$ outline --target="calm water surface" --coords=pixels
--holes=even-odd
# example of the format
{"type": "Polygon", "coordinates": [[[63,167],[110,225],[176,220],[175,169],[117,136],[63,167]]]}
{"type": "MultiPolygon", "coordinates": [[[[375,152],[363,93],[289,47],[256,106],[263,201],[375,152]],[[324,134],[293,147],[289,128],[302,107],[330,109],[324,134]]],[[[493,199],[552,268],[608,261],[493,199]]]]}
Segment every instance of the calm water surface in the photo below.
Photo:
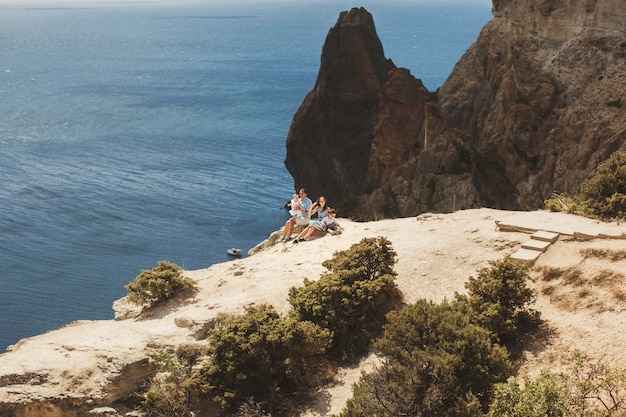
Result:
{"type": "MultiPolygon", "coordinates": [[[[0,310],[0,350],[22,338],[54,329],[78,319],[112,319],[111,302],[126,294],[123,286],[162,259],[177,263],[186,269],[197,269],[228,260],[225,250],[233,245],[247,251],[283,224],[288,214],[280,208],[293,192],[293,181],[284,167],[285,140],[292,116],[315,81],[323,40],[341,12],[354,5],[347,2],[283,2],[216,4],[104,3],[0,3],[0,310]]],[[[439,87],[490,17],[491,2],[465,3],[364,2],[364,6],[372,13],[387,56],[397,65],[406,67],[432,91],[439,87]]]]}

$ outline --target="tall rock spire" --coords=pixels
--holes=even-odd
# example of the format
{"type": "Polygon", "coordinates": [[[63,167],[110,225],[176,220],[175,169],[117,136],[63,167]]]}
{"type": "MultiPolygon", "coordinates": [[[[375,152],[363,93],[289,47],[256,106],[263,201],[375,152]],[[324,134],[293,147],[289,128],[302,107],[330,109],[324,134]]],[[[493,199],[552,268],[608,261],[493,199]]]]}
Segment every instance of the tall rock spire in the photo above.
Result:
{"type": "Polygon", "coordinates": [[[320,68],[315,86],[306,97],[294,117],[287,138],[287,156],[285,164],[295,181],[296,188],[306,187],[312,197],[325,195],[331,205],[336,205],[349,196],[356,196],[362,192],[369,159],[375,123],[379,109],[379,91],[387,79],[389,70],[395,67],[391,61],[385,58],[382,45],[377,35],[371,14],[362,8],[355,8],[347,12],[342,12],[335,26],[329,31],[322,51],[320,68]]]}

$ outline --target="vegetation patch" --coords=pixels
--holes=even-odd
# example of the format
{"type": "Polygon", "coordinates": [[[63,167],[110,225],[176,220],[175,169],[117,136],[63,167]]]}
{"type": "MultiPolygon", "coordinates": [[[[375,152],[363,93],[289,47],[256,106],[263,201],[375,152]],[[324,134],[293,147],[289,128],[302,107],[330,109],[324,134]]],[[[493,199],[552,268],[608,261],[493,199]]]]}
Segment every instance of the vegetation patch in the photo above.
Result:
{"type": "Polygon", "coordinates": [[[489,402],[492,383],[503,381],[510,375],[511,365],[507,350],[494,342],[488,330],[470,321],[470,317],[458,303],[445,303],[438,304],[425,300],[421,300],[395,313],[390,314],[390,323],[386,326],[384,335],[374,346],[384,358],[383,364],[375,371],[364,375],[354,389],[353,396],[340,416],[345,417],[368,416],[409,416],[440,417],[460,415],[480,415],[489,402]]]}
{"type": "Polygon", "coordinates": [[[563,275],[563,271],[559,268],[551,267],[547,267],[542,270],[542,277],[543,281],[548,281],[546,282],[552,281],[558,279],[563,275]]]}
{"type": "Polygon", "coordinates": [[[626,259],[626,250],[615,250],[603,249],[591,248],[587,248],[580,251],[581,255],[585,258],[590,258],[607,259],[613,261],[620,261],[626,259]]]}
{"type": "Polygon", "coordinates": [[[157,366],[158,372],[151,380],[150,387],[144,395],[142,407],[148,417],[174,416],[187,417],[193,417],[189,391],[184,388],[184,382],[190,374],[192,365],[201,353],[202,349],[196,346],[186,345],[180,345],[174,353],[165,350],[156,352],[151,355],[152,362],[157,366]]]}
{"type": "Polygon", "coordinates": [[[607,102],[607,106],[612,107],[618,108],[618,109],[622,107],[623,103],[621,99],[613,99],[615,100],[610,100],[607,102]]]}
{"type": "Polygon", "coordinates": [[[207,397],[227,413],[233,413],[238,407],[250,402],[259,405],[264,412],[288,415],[293,413],[295,401],[304,399],[311,389],[320,385],[332,375],[324,355],[332,340],[331,332],[311,322],[298,321],[291,317],[282,317],[269,305],[249,306],[243,315],[237,316],[225,325],[215,330],[210,337],[208,349],[208,359],[188,382],[190,388],[207,397]]]}
{"type": "Polygon", "coordinates": [[[549,210],[567,212],[604,220],[622,220],[626,218],[626,153],[619,151],[614,153],[605,161],[599,164],[594,174],[582,183],[579,194],[574,196],[556,195],[545,201],[545,207],[549,210]]]}
{"type": "Polygon", "coordinates": [[[526,332],[541,324],[539,314],[528,307],[534,299],[534,293],[524,285],[529,273],[527,267],[507,257],[483,269],[466,286],[469,295],[456,294],[454,301],[437,304],[427,300],[420,300],[390,314],[383,336],[373,346],[381,356],[382,364],[372,372],[364,374],[354,388],[353,395],[339,417],[392,416],[450,417],[485,415],[492,400],[493,384],[504,381],[511,375],[512,365],[507,348],[500,341],[521,343],[526,332]]]}
{"type": "Polygon", "coordinates": [[[297,320],[313,322],[333,332],[333,343],[331,351],[335,359],[348,359],[365,352],[369,347],[370,341],[379,336],[383,326],[386,322],[386,314],[399,307],[401,296],[395,281],[396,274],[393,268],[398,256],[386,238],[365,238],[347,250],[338,252],[323,264],[329,271],[316,281],[305,280],[303,287],[291,288],[289,292],[289,301],[292,307],[292,314],[297,320]]]}
{"type": "Polygon", "coordinates": [[[173,263],[165,261],[159,261],[157,266],[150,270],[142,270],[140,274],[136,277],[134,281],[126,285],[127,295],[129,301],[138,305],[150,305],[169,298],[181,292],[195,289],[195,281],[190,278],[183,276],[180,267],[173,263]]]}
{"type": "Polygon", "coordinates": [[[545,283],[541,288],[541,293],[549,297],[550,302],[567,311],[574,311],[580,308],[590,308],[600,312],[617,309],[626,298],[626,277],[623,272],[612,269],[598,268],[592,259],[621,260],[622,251],[613,251],[602,249],[586,249],[580,251],[584,258],[582,263],[576,266],[565,268],[541,268],[537,270],[545,283]]]}
{"type": "Polygon", "coordinates": [[[575,286],[579,286],[583,285],[587,282],[583,276],[582,272],[579,268],[575,267],[571,267],[564,270],[562,276],[564,284],[569,285],[575,286]]]}
{"type": "Polygon", "coordinates": [[[508,257],[504,259],[490,262],[489,267],[480,269],[476,277],[470,277],[465,286],[468,291],[467,295],[456,295],[457,300],[468,303],[475,322],[491,331],[500,343],[510,346],[518,340],[519,335],[532,328],[536,328],[541,322],[539,312],[529,307],[536,299],[536,294],[527,284],[531,279],[528,265],[524,263],[515,261],[508,257]]]}
{"type": "Polygon", "coordinates": [[[363,240],[345,251],[336,252],[333,257],[322,264],[329,270],[316,281],[306,281],[303,287],[290,289],[289,299],[293,310],[286,316],[281,315],[270,305],[248,306],[243,314],[222,320],[210,333],[208,346],[199,350],[190,346],[179,347],[175,355],[165,352],[154,354],[152,360],[160,368],[144,396],[143,409],[149,416],[192,416],[210,409],[211,415],[258,416],[296,416],[302,404],[310,400],[320,387],[331,380],[338,366],[337,359],[350,359],[370,346],[371,340],[381,334],[382,328],[387,321],[386,314],[400,306],[401,296],[394,281],[396,274],[393,269],[397,256],[387,239],[381,237],[363,240]]]}
{"type": "Polygon", "coordinates": [[[626,371],[622,368],[612,366],[604,360],[593,363],[581,352],[574,352],[571,363],[567,373],[542,372],[538,377],[512,378],[505,383],[497,384],[495,388],[495,397],[487,417],[535,417],[558,416],[595,417],[617,417],[626,415],[626,371]]]}
{"type": "MultiPolygon", "coordinates": [[[[209,344],[180,345],[174,352],[156,352],[151,359],[159,368],[143,398],[143,411],[151,417],[206,415],[243,417],[296,416],[334,376],[341,360],[352,359],[372,348],[379,356],[381,364],[371,372],[364,373],[353,388],[353,395],[338,417],[418,415],[424,417],[526,417],[543,416],[616,417],[624,415],[626,372],[602,364],[590,364],[581,354],[575,357],[569,374],[542,374],[534,379],[509,379],[515,369],[510,352],[523,350],[526,342],[533,341],[542,322],[539,313],[531,308],[537,294],[527,286],[531,278],[528,265],[506,258],[491,263],[466,282],[467,294],[455,294],[453,300],[437,303],[424,299],[402,307],[393,269],[397,256],[387,238],[364,239],[322,263],[328,269],[317,281],[306,281],[302,287],[290,289],[289,298],[292,308],[288,315],[281,315],[269,304],[247,306],[243,314],[225,319],[209,333],[209,344]]],[[[592,305],[597,299],[596,288],[610,289],[617,295],[624,277],[615,271],[601,270],[586,279],[582,268],[543,268],[544,292],[564,303],[592,305]],[[565,287],[576,288],[566,297],[565,287]]]]}

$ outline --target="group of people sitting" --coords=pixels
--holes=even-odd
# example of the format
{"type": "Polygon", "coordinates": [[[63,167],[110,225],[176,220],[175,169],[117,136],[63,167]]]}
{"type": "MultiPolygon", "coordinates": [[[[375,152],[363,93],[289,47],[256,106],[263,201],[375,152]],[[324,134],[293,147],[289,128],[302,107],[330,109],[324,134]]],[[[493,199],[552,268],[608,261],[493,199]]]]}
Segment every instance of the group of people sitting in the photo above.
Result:
{"type": "Polygon", "coordinates": [[[291,218],[286,221],[283,231],[283,235],[279,242],[286,242],[292,240],[291,236],[296,225],[301,226],[306,226],[297,236],[292,243],[297,243],[307,241],[317,232],[325,233],[330,230],[337,230],[339,225],[335,218],[336,211],[328,206],[324,196],[320,196],[314,204],[308,197],[306,191],[303,187],[299,192],[300,193],[292,195],[292,199],[289,203],[291,218]],[[313,215],[317,215],[317,219],[312,219],[313,215]]]}

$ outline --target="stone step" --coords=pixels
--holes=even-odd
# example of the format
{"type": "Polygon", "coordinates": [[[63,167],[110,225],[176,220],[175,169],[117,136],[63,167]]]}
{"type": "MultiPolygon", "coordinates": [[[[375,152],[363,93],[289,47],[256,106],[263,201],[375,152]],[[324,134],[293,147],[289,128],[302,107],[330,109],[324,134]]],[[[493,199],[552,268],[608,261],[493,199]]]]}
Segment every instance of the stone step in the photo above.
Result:
{"type": "Polygon", "coordinates": [[[537,231],[531,235],[531,239],[553,243],[559,238],[559,234],[551,232],[538,230],[540,231],[537,231]]]}
{"type": "Polygon", "coordinates": [[[539,257],[542,252],[537,250],[521,248],[511,255],[511,259],[526,262],[533,262],[539,257]]]}
{"type": "Polygon", "coordinates": [[[543,252],[550,246],[551,242],[549,241],[538,240],[534,239],[530,239],[522,244],[522,248],[525,249],[533,250],[541,252],[543,252]]]}

